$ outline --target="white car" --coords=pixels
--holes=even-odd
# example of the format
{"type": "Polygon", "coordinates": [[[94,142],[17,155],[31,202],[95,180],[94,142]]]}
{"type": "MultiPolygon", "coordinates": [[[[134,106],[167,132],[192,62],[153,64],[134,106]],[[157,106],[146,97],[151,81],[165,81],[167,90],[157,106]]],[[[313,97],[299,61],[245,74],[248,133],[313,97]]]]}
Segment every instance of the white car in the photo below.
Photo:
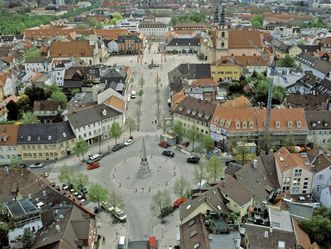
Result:
{"type": "Polygon", "coordinates": [[[29,168],[42,168],[44,166],[43,163],[34,163],[30,165],[29,168]]]}
{"type": "Polygon", "coordinates": [[[124,144],[126,146],[133,144],[135,141],[133,139],[129,139],[125,141],[124,144]]]}
{"type": "Polygon", "coordinates": [[[131,99],[135,99],[136,97],[136,91],[133,90],[131,93],[131,99]]]}

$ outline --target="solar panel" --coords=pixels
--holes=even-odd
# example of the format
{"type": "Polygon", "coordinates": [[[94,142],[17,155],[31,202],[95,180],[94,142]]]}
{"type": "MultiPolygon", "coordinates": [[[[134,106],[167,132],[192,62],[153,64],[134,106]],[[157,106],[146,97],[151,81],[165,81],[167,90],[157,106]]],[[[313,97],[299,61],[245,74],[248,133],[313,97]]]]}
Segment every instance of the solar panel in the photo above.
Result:
{"type": "Polygon", "coordinates": [[[26,213],[30,213],[33,212],[38,211],[37,207],[28,199],[24,199],[19,201],[23,208],[26,213]]]}

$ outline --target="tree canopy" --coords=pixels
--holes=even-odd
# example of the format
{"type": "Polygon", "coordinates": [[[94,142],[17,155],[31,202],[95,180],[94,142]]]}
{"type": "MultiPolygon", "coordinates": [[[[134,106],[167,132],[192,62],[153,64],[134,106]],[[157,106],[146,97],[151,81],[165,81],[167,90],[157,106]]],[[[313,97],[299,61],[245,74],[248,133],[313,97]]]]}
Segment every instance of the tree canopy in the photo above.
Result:
{"type": "Polygon", "coordinates": [[[111,127],[110,129],[110,133],[111,137],[115,139],[115,144],[117,144],[117,139],[120,138],[123,133],[123,129],[118,122],[113,122],[111,127]]]}
{"type": "Polygon", "coordinates": [[[214,183],[222,177],[224,177],[224,172],[225,168],[224,163],[221,163],[216,155],[213,155],[208,162],[206,166],[206,172],[210,181],[211,181],[214,183]]]}
{"type": "Polygon", "coordinates": [[[186,13],[179,16],[173,16],[171,21],[172,23],[172,25],[174,25],[182,23],[187,23],[191,22],[200,23],[204,23],[206,20],[206,15],[202,13],[198,12],[193,12],[191,13],[186,13]]]}
{"type": "Polygon", "coordinates": [[[88,149],[88,144],[84,139],[80,138],[81,139],[78,139],[75,143],[73,147],[73,151],[75,155],[79,158],[82,157],[82,159],[84,159],[84,155],[87,153],[88,149]]]}
{"type": "Polygon", "coordinates": [[[251,23],[254,28],[261,28],[263,27],[263,23],[264,19],[262,15],[257,15],[253,17],[250,20],[251,23]]]}
{"type": "Polygon", "coordinates": [[[22,115],[22,116],[21,120],[20,120],[22,124],[36,124],[40,123],[39,119],[31,112],[24,112],[22,115]]]}
{"type": "Polygon", "coordinates": [[[100,184],[98,183],[92,183],[89,188],[88,197],[91,201],[97,203],[98,205],[98,207],[100,207],[100,203],[108,200],[109,192],[107,189],[100,184]]]}
{"type": "Polygon", "coordinates": [[[283,59],[278,60],[276,64],[278,65],[276,66],[283,67],[295,67],[295,60],[288,54],[286,54],[283,59]]]}
{"type": "Polygon", "coordinates": [[[190,183],[189,182],[185,177],[181,176],[177,178],[176,179],[174,185],[174,193],[175,193],[177,197],[183,198],[184,197],[188,197],[190,193],[191,187],[190,183]]]}
{"type": "Polygon", "coordinates": [[[313,217],[309,220],[301,220],[300,225],[304,231],[308,233],[310,237],[311,241],[316,241],[319,245],[324,247],[327,248],[331,248],[331,209],[323,207],[316,210],[315,211],[313,217]]]}
{"type": "Polygon", "coordinates": [[[163,210],[171,205],[171,200],[169,192],[166,190],[163,191],[159,190],[152,196],[151,210],[153,214],[161,219],[161,222],[163,222],[164,218],[162,214],[162,212],[163,210]]]}

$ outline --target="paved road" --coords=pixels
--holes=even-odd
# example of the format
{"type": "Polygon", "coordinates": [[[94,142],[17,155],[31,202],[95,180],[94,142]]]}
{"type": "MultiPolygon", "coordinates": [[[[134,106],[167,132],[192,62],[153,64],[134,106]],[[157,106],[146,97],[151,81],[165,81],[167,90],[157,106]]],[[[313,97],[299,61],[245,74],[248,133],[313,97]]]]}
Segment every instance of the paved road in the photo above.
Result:
{"type": "MultiPolygon", "coordinates": [[[[104,214],[97,218],[101,226],[99,230],[102,235],[106,236],[106,244],[101,248],[114,249],[119,236],[125,235],[131,240],[143,240],[152,234],[156,234],[162,248],[168,248],[167,246],[176,242],[176,234],[179,225],[178,213],[168,218],[169,222],[165,226],[161,226],[158,219],[154,218],[150,211],[151,197],[158,189],[167,189],[172,195],[172,200],[176,199],[172,192],[175,177],[184,176],[191,181],[194,166],[186,163],[186,155],[176,151],[176,157],[167,160],[160,155],[162,150],[158,145],[159,137],[162,132],[152,121],[157,119],[156,114],[156,78],[158,74],[161,81],[161,115],[168,116],[169,109],[167,105],[168,93],[168,72],[181,63],[188,62],[193,63],[198,61],[196,56],[185,56],[171,55],[167,56],[166,61],[161,63],[161,55],[155,53],[158,45],[154,44],[150,53],[146,49],[142,65],[137,64],[137,56],[118,56],[110,57],[107,64],[122,64],[130,66],[133,80],[128,91],[134,90],[138,93],[140,89],[139,80],[143,75],[144,81],[141,111],[141,121],[139,131],[133,133],[136,143],[105,157],[100,161],[102,167],[91,171],[86,171],[86,165],[82,164],[74,155],[51,164],[38,172],[45,171],[49,172],[49,179],[56,182],[60,170],[63,165],[71,165],[76,171],[80,171],[89,176],[90,181],[99,182],[111,190],[115,190],[120,193],[125,203],[125,209],[128,219],[127,224],[111,224],[111,218],[104,214]],[[145,138],[147,154],[153,174],[149,179],[143,180],[136,178],[135,173],[139,166],[141,151],[142,138],[145,138]],[[155,64],[161,64],[163,68],[148,69],[147,65],[153,60],[155,64]]],[[[130,100],[126,115],[136,118],[136,100],[130,100]]],[[[114,144],[114,140],[108,140],[101,145],[101,152],[107,152],[114,144]]],[[[89,154],[100,152],[98,146],[94,146],[89,149],[89,154]]],[[[125,133],[122,139],[127,139],[129,135],[125,133]]]]}

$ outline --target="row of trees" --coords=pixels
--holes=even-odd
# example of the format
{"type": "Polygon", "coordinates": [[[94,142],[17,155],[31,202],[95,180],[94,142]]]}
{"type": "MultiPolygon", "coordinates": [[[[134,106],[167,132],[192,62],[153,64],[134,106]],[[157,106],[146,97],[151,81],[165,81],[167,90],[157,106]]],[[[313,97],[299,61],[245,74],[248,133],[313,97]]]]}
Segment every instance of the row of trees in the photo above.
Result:
{"type": "MultiPolygon", "coordinates": [[[[88,151],[88,144],[84,139],[80,138],[75,143],[73,147],[73,153],[80,159],[84,160],[85,155],[88,151]]],[[[109,130],[109,133],[110,137],[115,139],[115,144],[117,144],[118,140],[122,135],[124,132],[124,127],[122,127],[119,123],[115,122],[113,122],[109,130]]],[[[128,117],[125,124],[125,127],[129,130],[130,136],[132,135],[132,131],[133,131],[137,128],[136,122],[133,118],[129,117],[128,117]]],[[[99,151],[100,149],[101,151],[100,146],[101,141],[99,139],[99,151]]]]}
{"type": "MultiPolygon", "coordinates": [[[[224,177],[224,164],[221,163],[216,156],[212,156],[206,165],[200,165],[194,169],[194,181],[199,184],[200,189],[202,180],[207,179],[211,182],[216,182],[224,177]]],[[[171,200],[169,192],[166,190],[162,191],[158,190],[156,194],[152,196],[151,210],[153,214],[161,219],[161,224],[164,220],[164,215],[163,213],[165,209],[171,206],[171,200]]],[[[188,198],[191,193],[191,184],[185,177],[181,176],[176,178],[173,189],[175,195],[179,198],[188,198]]]]}
{"type": "Polygon", "coordinates": [[[68,18],[73,17],[80,14],[85,11],[89,10],[96,7],[100,3],[94,3],[91,7],[85,8],[77,8],[72,10],[68,10],[68,12],[63,15],[59,16],[39,15],[35,15],[24,13],[13,13],[3,8],[0,12],[0,33],[4,35],[9,35],[18,34],[29,28],[50,23],[52,21],[63,18],[68,18]]]}
{"type": "Polygon", "coordinates": [[[100,207],[100,203],[104,201],[108,201],[113,207],[123,208],[124,204],[123,200],[119,194],[117,194],[115,190],[110,191],[102,185],[98,183],[90,183],[88,176],[83,174],[84,173],[76,172],[69,166],[65,166],[61,168],[60,173],[58,177],[59,181],[66,184],[72,185],[74,190],[81,191],[85,186],[89,186],[88,190],[88,198],[89,200],[98,204],[98,207],[100,207]]]}

